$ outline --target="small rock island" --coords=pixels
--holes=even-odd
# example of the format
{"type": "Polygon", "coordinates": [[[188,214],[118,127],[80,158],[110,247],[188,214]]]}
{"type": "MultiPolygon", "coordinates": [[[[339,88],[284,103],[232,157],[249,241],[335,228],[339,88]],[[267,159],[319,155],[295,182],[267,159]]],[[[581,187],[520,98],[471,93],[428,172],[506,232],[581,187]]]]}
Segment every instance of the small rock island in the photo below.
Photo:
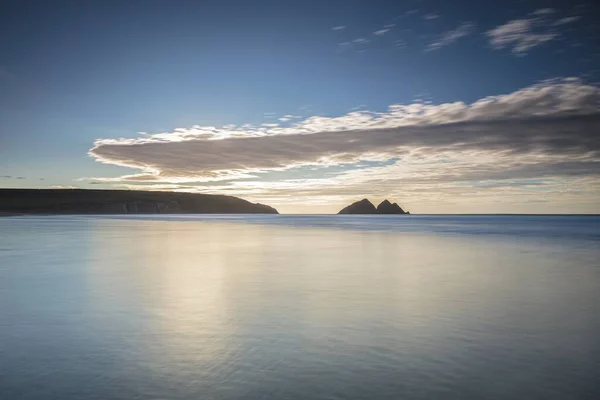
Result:
{"type": "Polygon", "coordinates": [[[402,215],[411,213],[405,211],[396,203],[391,204],[387,199],[382,202],[376,207],[366,198],[359,201],[353,203],[346,207],[341,210],[338,214],[402,214],[402,215]]]}
{"type": "Polygon", "coordinates": [[[377,206],[377,210],[378,214],[408,214],[396,203],[391,203],[386,199],[381,203],[377,206]]]}

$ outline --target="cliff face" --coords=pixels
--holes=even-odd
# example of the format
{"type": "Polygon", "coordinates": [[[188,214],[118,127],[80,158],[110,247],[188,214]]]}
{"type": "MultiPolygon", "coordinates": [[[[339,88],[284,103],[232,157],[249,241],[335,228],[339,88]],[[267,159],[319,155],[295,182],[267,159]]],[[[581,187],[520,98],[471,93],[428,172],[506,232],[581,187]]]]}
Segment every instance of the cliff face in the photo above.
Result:
{"type": "Polygon", "coordinates": [[[391,203],[386,199],[376,207],[367,199],[362,200],[354,203],[342,209],[338,214],[409,214],[409,212],[405,212],[397,203],[391,203]]]}
{"type": "Polygon", "coordinates": [[[167,192],[155,192],[108,190],[52,189],[0,189],[0,213],[49,214],[159,214],[182,213],[251,213],[278,214],[277,210],[269,206],[257,203],[252,203],[242,199],[230,196],[167,192]]]}

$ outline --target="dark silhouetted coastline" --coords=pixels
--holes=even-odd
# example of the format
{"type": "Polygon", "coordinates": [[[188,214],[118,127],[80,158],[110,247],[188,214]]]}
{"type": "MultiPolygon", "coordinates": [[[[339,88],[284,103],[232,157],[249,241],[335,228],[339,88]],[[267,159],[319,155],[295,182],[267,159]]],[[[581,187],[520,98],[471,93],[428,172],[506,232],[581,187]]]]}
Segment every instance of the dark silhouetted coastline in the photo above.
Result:
{"type": "Polygon", "coordinates": [[[251,202],[231,196],[188,193],[148,191],[102,190],[67,189],[0,189],[0,215],[35,214],[184,214],[227,214],[231,213],[250,214],[279,214],[275,208],[265,205],[251,202]]]}

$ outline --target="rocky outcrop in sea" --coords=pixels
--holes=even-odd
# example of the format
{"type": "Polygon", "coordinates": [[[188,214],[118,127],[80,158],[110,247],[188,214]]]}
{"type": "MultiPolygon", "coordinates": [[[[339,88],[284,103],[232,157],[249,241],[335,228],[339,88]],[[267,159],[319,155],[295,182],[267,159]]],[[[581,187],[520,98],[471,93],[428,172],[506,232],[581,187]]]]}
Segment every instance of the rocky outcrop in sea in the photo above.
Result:
{"type": "Polygon", "coordinates": [[[405,211],[396,203],[392,203],[386,199],[382,202],[376,207],[366,198],[359,201],[353,203],[339,211],[338,214],[402,214],[402,215],[411,213],[405,211]]]}

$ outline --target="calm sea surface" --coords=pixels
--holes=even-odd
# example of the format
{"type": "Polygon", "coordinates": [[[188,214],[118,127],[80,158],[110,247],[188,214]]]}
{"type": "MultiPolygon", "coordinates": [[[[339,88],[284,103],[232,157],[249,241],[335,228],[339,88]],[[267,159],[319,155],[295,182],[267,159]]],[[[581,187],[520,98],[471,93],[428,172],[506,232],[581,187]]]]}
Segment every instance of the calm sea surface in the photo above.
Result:
{"type": "Polygon", "coordinates": [[[122,217],[54,216],[0,218],[0,399],[100,399],[600,399],[600,217],[578,216],[167,216],[122,217]]]}

